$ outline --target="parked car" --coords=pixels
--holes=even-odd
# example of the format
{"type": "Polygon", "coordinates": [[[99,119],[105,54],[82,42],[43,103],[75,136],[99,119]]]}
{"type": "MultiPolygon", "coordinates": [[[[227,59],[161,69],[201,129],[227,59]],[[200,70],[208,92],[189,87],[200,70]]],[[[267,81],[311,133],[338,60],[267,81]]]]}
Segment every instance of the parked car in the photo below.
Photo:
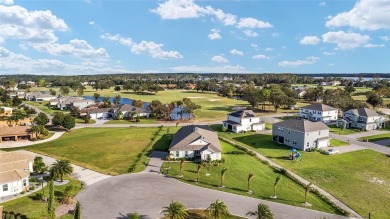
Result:
{"type": "Polygon", "coordinates": [[[324,152],[329,155],[335,154],[338,154],[340,151],[336,149],[329,149],[324,152]]]}

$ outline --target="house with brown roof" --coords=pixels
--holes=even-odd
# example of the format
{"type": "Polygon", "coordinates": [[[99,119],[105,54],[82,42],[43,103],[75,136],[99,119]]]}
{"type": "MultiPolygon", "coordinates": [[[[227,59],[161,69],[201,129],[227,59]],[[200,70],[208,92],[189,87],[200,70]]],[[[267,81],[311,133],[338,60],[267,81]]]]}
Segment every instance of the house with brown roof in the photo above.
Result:
{"type": "Polygon", "coordinates": [[[174,158],[198,159],[203,160],[220,160],[222,151],[218,137],[217,133],[212,130],[207,126],[193,125],[189,125],[181,128],[174,136],[169,148],[169,154],[174,158]]]}
{"type": "Polygon", "coordinates": [[[0,127],[0,143],[4,141],[12,141],[25,140],[29,140],[33,137],[32,134],[30,127],[26,126],[11,126],[13,127],[7,126],[2,126],[4,127],[0,127]]]}
{"type": "Polygon", "coordinates": [[[261,121],[259,117],[255,115],[255,113],[251,110],[238,110],[238,111],[228,114],[227,119],[226,121],[223,121],[223,127],[230,131],[237,133],[249,131],[254,131],[265,130],[265,123],[261,121]]]}
{"type": "Polygon", "coordinates": [[[6,152],[0,151],[0,197],[11,196],[20,193],[25,190],[29,188],[29,177],[31,172],[33,172],[33,163],[35,156],[31,154],[24,152],[15,151],[11,152],[6,152]]]}
{"type": "Polygon", "coordinates": [[[320,121],[314,122],[301,118],[292,119],[279,122],[272,125],[272,137],[275,142],[282,144],[301,150],[306,150],[310,149],[326,147],[330,145],[329,131],[329,127],[320,121]]]}
{"type": "Polygon", "coordinates": [[[356,109],[351,109],[347,111],[344,112],[343,117],[343,118],[337,121],[337,126],[339,127],[348,128],[352,128],[368,130],[373,130],[383,128],[385,127],[386,115],[382,114],[379,113],[374,110],[367,108],[360,108],[356,109]]]}

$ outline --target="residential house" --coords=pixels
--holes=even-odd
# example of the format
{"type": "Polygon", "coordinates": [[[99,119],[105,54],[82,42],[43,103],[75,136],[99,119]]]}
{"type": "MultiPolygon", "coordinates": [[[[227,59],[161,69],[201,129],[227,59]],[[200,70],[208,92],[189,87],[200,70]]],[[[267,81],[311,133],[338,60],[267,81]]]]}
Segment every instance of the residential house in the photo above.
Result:
{"type": "Polygon", "coordinates": [[[223,127],[233,132],[238,133],[242,132],[251,131],[265,130],[265,123],[261,121],[259,117],[255,115],[255,113],[251,110],[240,110],[235,112],[228,114],[227,119],[226,121],[223,121],[223,127]]]}
{"type": "Polygon", "coordinates": [[[349,128],[354,128],[368,130],[373,130],[386,127],[385,126],[386,116],[387,115],[381,114],[371,109],[365,108],[360,108],[356,109],[351,109],[343,113],[343,118],[337,121],[337,125],[338,127],[349,128]]]}
{"type": "Polygon", "coordinates": [[[26,126],[12,126],[14,127],[6,126],[2,126],[4,127],[0,127],[0,143],[2,143],[4,141],[11,141],[26,140],[30,140],[33,136],[30,127],[26,126]]]}
{"type": "Polygon", "coordinates": [[[301,150],[306,150],[316,148],[320,148],[329,146],[330,142],[329,133],[329,127],[320,121],[314,122],[301,118],[292,119],[279,122],[272,125],[272,129],[273,141],[301,150]]]}
{"type": "Polygon", "coordinates": [[[218,135],[207,126],[193,125],[181,127],[174,136],[169,148],[169,152],[172,157],[177,159],[178,158],[198,159],[203,160],[220,160],[222,151],[218,137],[218,135]]]}
{"type": "Polygon", "coordinates": [[[297,96],[299,98],[303,98],[306,93],[307,93],[306,90],[303,90],[295,89],[294,92],[297,96]]]}
{"type": "Polygon", "coordinates": [[[71,108],[72,107],[76,107],[80,109],[80,110],[89,106],[96,103],[92,100],[83,98],[84,97],[72,97],[66,96],[64,97],[59,97],[50,101],[49,102],[50,106],[56,106],[57,108],[58,109],[63,110],[67,110],[71,108]]]}
{"type": "Polygon", "coordinates": [[[35,156],[29,153],[16,151],[10,152],[6,152],[0,151],[0,197],[12,196],[20,193],[29,189],[29,177],[31,172],[33,172],[33,163],[35,156]]]}
{"type": "Polygon", "coordinates": [[[39,92],[27,92],[29,93],[25,93],[24,98],[25,100],[32,101],[48,101],[58,98],[55,96],[39,92]]]}
{"type": "Polygon", "coordinates": [[[13,109],[14,108],[0,106],[0,108],[4,109],[4,113],[1,114],[4,116],[8,116],[12,115],[13,109]]]}
{"type": "Polygon", "coordinates": [[[327,123],[335,121],[338,119],[338,109],[332,107],[321,103],[314,103],[312,104],[307,106],[301,107],[300,112],[300,117],[307,119],[311,121],[321,121],[325,123],[327,123]]]}
{"type": "Polygon", "coordinates": [[[87,113],[90,117],[91,119],[108,118],[110,117],[110,110],[113,108],[97,108],[92,110],[87,113]]]}
{"type": "Polygon", "coordinates": [[[108,114],[110,117],[115,118],[121,113],[123,118],[131,118],[133,115],[133,113],[135,117],[149,117],[150,113],[150,112],[144,109],[140,108],[127,104],[119,104],[109,110],[108,114]]]}
{"type": "Polygon", "coordinates": [[[12,98],[16,96],[19,98],[23,99],[25,94],[26,93],[22,91],[18,91],[16,92],[11,92],[7,95],[11,98],[12,98]]]}

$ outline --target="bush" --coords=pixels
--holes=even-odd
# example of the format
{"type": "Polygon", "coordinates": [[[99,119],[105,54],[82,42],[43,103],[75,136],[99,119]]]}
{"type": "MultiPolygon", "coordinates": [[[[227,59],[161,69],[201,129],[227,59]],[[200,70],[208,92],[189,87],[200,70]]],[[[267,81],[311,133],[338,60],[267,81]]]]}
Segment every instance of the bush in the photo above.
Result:
{"type": "Polygon", "coordinates": [[[41,192],[37,192],[39,193],[36,193],[33,199],[36,200],[43,200],[43,196],[44,197],[42,193],[41,192]]]}
{"type": "Polygon", "coordinates": [[[29,182],[38,182],[40,181],[36,178],[31,178],[30,177],[29,182]]]}
{"type": "Polygon", "coordinates": [[[29,188],[29,190],[35,190],[35,185],[31,185],[29,188]]]}
{"type": "Polygon", "coordinates": [[[22,195],[26,193],[26,191],[24,189],[20,194],[22,195]]]}
{"type": "Polygon", "coordinates": [[[243,151],[229,151],[231,152],[227,152],[223,154],[228,154],[241,155],[246,153],[243,151]]]}

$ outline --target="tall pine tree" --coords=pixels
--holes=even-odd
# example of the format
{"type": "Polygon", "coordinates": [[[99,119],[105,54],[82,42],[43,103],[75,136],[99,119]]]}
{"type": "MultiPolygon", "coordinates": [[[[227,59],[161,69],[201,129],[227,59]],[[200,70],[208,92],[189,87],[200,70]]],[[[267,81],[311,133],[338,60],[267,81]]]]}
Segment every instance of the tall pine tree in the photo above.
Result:
{"type": "Polygon", "coordinates": [[[48,208],[48,214],[50,219],[54,219],[56,218],[55,207],[55,202],[54,187],[54,183],[52,179],[49,184],[49,191],[48,208]]]}

